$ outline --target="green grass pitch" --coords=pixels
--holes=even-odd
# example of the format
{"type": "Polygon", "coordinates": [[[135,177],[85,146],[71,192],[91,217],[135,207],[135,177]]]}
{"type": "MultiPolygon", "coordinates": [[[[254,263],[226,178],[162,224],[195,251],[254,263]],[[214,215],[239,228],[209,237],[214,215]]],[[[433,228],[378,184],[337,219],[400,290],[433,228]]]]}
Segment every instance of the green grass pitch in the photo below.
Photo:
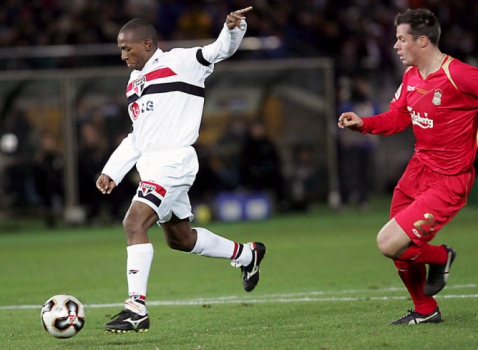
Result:
{"type": "Polygon", "coordinates": [[[151,229],[150,238],[156,249],[148,289],[148,308],[152,325],[148,333],[114,335],[104,333],[103,324],[122,309],[122,303],[127,296],[125,239],[121,227],[44,229],[40,222],[0,222],[0,262],[2,269],[0,280],[0,349],[126,349],[388,349],[478,349],[478,206],[466,206],[452,222],[439,233],[433,243],[450,245],[457,249],[457,257],[452,268],[448,285],[437,297],[444,319],[443,323],[412,326],[387,326],[388,322],[404,315],[412,305],[391,261],[381,256],[375,245],[376,234],[387,220],[389,198],[374,201],[373,210],[367,213],[359,213],[353,210],[339,214],[317,207],[311,213],[279,216],[265,222],[211,223],[204,226],[219,234],[240,242],[255,240],[265,242],[268,251],[261,267],[261,281],[252,293],[243,292],[239,269],[234,269],[227,260],[212,259],[170,250],[165,244],[161,229],[157,227],[151,229]],[[40,323],[40,307],[51,296],[60,293],[72,294],[83,302],[86,312],[86,325],[79,334],[69,339],[56,339],[46,333],[40,323]]]}

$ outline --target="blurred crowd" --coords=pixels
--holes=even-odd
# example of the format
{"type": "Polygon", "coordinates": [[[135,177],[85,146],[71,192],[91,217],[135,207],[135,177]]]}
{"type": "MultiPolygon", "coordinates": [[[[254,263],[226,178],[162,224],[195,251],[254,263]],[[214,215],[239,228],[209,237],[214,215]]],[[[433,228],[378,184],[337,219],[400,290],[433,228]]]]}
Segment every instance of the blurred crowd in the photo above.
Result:
{"type": "MultiPolygon", "coordinates": [[[[478,14],[478,3],[472,0],[441,1],[435,0],[213,0],[29,0],[3,0],[0,5],[0,48],[64,45],[115,43],[118,31],[130,18],[143,17],[151,21],[157,29],[159,41],[206,39],[215,38],[221,29],[227,14],[231,11],[252,5],[255,9],[247,14],[248,35],[257,37],[276,36],[282,40],[282,45],[279,49],[260,52],[248,52],[248,58],[268,58],[329,56],[336,57],[340,69],[384,68],[393,66],[392,47],[395,37],[393,22],[395,15],[409,7],[426,7],[433,11],[442,23],[443,35],[441,43],[444,52],[466,61],[478,56],[477,40],[474,22],[478,14]]],[[[3,69],[35,67],[38,62],[16,60],[3,69]]],[[[62,67],[80,63],[68,60],[56,63],[62,67]]],[[[239,53],[234,59],[246,54],[239,53]]],[[[120,60],[111,60],[118,64],[120,60]]]]}
{"type": "MultiPolygon", "coordinates": [[[[193,204],[212,204],[220,192],[263,193],[271,199],[277,211],[307,210],[317,197],[325,194],[325,178],[314,162],[311,148],[304,144],[295,146],[293,158],[296,162],[293,173],[285,174],[279,149],[268,133],[265,123],[259,119],[248,120],[244,118],[237,119],[228,129],[218,143],[212,147],[199,144],[195,145],[200,163],[200,169],[189,195],[193,204]]],[[[11,110],[1,127],[0,144],[0,153],[2,164],[0,180],[0,210],[10,208],[25,212],[32,211],[42,217],[48,227],[55,227],[62,219],[65,202],[65,160],[61,150],[62,136],[45,129],[39,130],[32,126],[24,110],[17,108],[11,110]]],[[[102,195],[95,183],[110,155],[128,133],[126,125],[120,118],[126,120],[119,110],[121,105],[117,103],[118,113],[110,115],[107,121],[103,116],[105,107],[97,108],[80,107],[77,117],[77,155],[78,203],[84,212],[83,222],[94,226],[121,222],[135,193],[140,178],[133,167],[122,182],[109,196],[102,195]]]]}

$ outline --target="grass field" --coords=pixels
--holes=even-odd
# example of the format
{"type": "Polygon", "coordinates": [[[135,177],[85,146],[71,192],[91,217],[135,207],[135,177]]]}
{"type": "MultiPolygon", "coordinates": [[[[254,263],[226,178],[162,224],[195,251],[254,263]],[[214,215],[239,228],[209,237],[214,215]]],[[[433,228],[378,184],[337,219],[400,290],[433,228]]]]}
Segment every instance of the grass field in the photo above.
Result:
{"type": "Polygon", "coordinates": [[[269,250],[261,267],[261,281],[253,293],[245,293],[242,288],[239,269],[232,268],[227,260],[212,259],[173,251],[166,247],[160,228],[153,228],[150,235],[155,251],[148,292],[148,307],[152,324],[148,333],[116,335],[103,333],[103,325],[111,316],[120,311],[127,294],[125,267],[125,241],[121,227],[57,229],[49,232],[39,222],[0,222],[0,263],[2,267],[0,295],[0,349],[149,349],[463,349],[478,349],[478,242],[477,227],[478,207],[468,206],[436,237],[434,244],[446,243],[457,249],[457,255],[447,287],[437,296],[445,323],[411,326],[387,326],[388,322],[405,314],[412,305],[391,261],[381,256],[376,247],[375,235],[388,218],[388,199],[373,202],[374,211],[363,214],[351,210],[342,214],[332,213],[325,208],[318,208],[309,214],[280,216],[264,222],[232,223],[210,223],[206,227],[226,237],[242,242],[253,240],[263,241],[269,250]],[[56,339],[45,333],[40,322],[40,308],[50,296],[60,293],[70,293],[84,302],[86,313],[86,325],[78,335],[69,339],[56,339]]]}

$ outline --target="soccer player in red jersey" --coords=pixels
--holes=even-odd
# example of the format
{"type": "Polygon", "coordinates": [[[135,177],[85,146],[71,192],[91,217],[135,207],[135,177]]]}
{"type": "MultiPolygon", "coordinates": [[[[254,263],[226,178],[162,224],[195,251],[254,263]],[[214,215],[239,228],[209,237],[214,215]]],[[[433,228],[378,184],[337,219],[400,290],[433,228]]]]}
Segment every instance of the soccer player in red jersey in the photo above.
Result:
{"type": "Polygon", "coordinates": [[[438,323],[442,321],[440,310],[433,296],[443,289],[456,253],[451,247],[443,245],[433,245],[429,243],[440,229],[452,219],[465,204],[475,178],[473,163],[476,155],[478,117],[478,69],[442,53],[439,48],[440,26],[434,14],[426,9],[408,10],[396,16],[395,23],[397,40],[394,47],[401,60],[408,67],[387,112],[363,119],[351,111],[339,116],[338,125],[341,129],[348,128],[364,133],[387,135],[398,133],[411,125],[416,139],[415,151],[405,171],[394,190],[390,212],[390,218],[377,235],[378,249],[387,257],[393,260],[414,304],[414,310],[389,324],[438,323]]]}

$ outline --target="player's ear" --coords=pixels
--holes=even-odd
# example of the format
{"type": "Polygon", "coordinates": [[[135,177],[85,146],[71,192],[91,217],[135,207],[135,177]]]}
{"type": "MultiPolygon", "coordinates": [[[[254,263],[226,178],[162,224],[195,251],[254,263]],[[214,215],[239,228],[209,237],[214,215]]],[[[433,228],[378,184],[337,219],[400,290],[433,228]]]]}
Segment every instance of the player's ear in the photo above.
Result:
{"type": "Polygon", "coordinates": [[[428,44],[429,40],[426,36],[421,36],[418,40],[420,47],[422,48],[426,46],[428,44]]]}
{"type": "Polygon", "coordinates": [[[153,43],[151,39],[145,39],[143,45],[144,43],[144,46],[146,51],[150,51],[153,47],[153,43]]]}

